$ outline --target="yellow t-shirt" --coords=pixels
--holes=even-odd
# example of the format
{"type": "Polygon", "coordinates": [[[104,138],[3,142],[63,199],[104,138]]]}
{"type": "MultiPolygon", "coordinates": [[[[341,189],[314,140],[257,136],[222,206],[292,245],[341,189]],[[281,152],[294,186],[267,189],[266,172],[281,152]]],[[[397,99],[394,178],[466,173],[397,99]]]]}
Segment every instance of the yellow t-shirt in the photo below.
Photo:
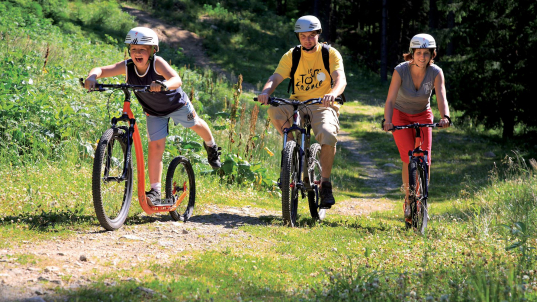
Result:
{"type": "MultiPolygon", "coordinates": [[[[330,46],[329,53],[329,63],[330,73],[325,69],[322,57],[322,45],[318,44],[314,53],[307,53],[302,50],[301,57],[294,76],[294,93],[289,98],[304,101],[308,99],[322,97],[331,90],[330,74],[337,70],[344,71],[342,58],[339,52],[334,48],[330,46]]],[[[288,52],[283,55],[275,72],[273,72],[280,75],[285,79],[290,78],[290,74],[292,65],[292,53],[294,48],[291,48],[288,52]]]]}

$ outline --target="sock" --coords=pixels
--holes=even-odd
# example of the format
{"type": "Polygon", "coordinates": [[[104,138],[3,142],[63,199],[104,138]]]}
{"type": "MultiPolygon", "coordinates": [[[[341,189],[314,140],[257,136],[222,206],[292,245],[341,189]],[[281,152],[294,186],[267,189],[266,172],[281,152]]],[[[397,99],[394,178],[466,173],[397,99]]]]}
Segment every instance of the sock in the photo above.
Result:
{"type": "Polygon", "coordinates": [[[214,138],[209,141],[205,141],[205,143],[207,147],[211,147],[215,145],[215,143],[214,138]]]}
{"type": "Polygon", "coordinates": [[[161,191],[161,183],[152,183],[151,186],[151,188],[158,192],[160,195],[161,191]]]}
{"type": "Polygon", "coordinates": [[[321,177],[321,182],[330,182],[330,178],[321,177]]]}

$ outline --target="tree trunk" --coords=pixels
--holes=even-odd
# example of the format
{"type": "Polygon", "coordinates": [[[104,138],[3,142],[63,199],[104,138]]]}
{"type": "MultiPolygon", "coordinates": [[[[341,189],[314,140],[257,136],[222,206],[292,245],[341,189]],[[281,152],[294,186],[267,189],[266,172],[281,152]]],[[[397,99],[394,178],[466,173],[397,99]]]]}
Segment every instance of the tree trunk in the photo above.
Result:
{"type": "Polygon", "coordinates": [[[503,125],[502,138],[505,139],[512,138],[514,134],[514,128],[515,124],[514,117],[513,115],[507,115],[509,116],[504,116],[500,119],[502,119],[503,125]]]}
{"type": "Polygon", "coordinates": [[[386,35],[387,29],[386,30],[387,24],[387,0],[382,0],[382,10],[381,33],[381,70],[380,68],[381,83],[383,84],[387,82],[387,50],[386,39],[387,39],[386,35]]]}
{"type": "Polygon", "coordinates": [[[327,41],[329,44],[333,44],[336,41],[337,37],[337,32],[336,34],[337,26],[337,1],[327,0],[329,9],[328,28],[328,32],[327,41]]]}
{"type": "MultiPolygon", "coordinates": [[[[455,25],[455,18],[454,13],[453,11],[449,11],[447,19],[447,23],[449,31],[449,32],[453,32],[453,29],[455,25]]],[[[454,49],[453,39],[451,36],[450,38],[446,48],[446,55],[449,56],[453,55],[454,49]]],[[[448,3],[451,4],[452,4],[452,0],[449,0],[448,3]]]]}
{"type": "Polygon", "coordinates": [[[429,0],[429,26],[430,30],[433,30],[437,28],[438,26],[438,9],[436,4],[436,0],[429,0]]]}
{"type": "Polygon", "coordinates": [[[279,16],[283,16],[285,15],[286,5],[286,0],[277,0],[277,13],[279,16]]]}
{"type": "Polygon", "coordinates": [[[313,4],[313,15],[319,18],[319,0],[315,0],[313,4]]]}

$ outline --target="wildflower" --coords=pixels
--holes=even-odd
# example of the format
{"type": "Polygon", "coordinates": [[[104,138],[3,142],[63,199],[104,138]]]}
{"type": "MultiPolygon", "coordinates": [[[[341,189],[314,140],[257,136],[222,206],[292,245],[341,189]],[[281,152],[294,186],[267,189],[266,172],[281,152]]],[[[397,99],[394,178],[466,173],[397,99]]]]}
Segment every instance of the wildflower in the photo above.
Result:
{"type": "Polygon", "coordinates": [[[264,150],[270,155],[268,156],[272,156],[270,157],[274,156],[274,154],[270,149],[269,151],[268,147],[265,147],[264,150]]]}

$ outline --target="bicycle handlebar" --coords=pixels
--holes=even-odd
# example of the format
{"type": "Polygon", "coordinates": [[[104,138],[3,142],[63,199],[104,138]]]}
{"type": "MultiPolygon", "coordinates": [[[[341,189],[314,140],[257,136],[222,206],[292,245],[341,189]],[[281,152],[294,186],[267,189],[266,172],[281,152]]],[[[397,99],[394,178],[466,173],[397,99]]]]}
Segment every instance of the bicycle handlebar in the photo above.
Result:
{"type": "MultiPolygon", "coordinates": [[[[269,97],[268,103],[266,104],[274,106],[285,105],[300,105],[317,104],[321,104],[322,102],[322,98],[314,98],[303,101],[293,100],[275,97],[269,97]]],[[[336,97],[335,101],[342,105],[343,105],[344,101],[341,97],[336,97]]],[[[258,97],[253,97],[254,101],[258,101],[258,97]]]]}
{"type": "MultiPolygon", "coordinates": [[[[104,84],[96,83],[96,89],[92,90],[93,91],[107,91],[113,89],[132,89],[137,92],[152,92],[148,89],[150,89],[150,85],[133,85],[124,83],[120,84],[104,84]]],[[[167,91],[167,89],[163,82],[159,80],[155,81],[155,82],[161,85],[161,91],[167,91]]],[[[83,78],[80,78],[79,80],[82,87],[85,87],[83,78]]]]}
{"type": "MultiPolygon", "coordinates": [[[[393,125],[393,128],[388,130],[389,131],[407,129],[409,128],[416,129],[423,127],[428,127],[433,128],[441,126],[438,124],[440,123],[425,124],[413,123],[415,124],[403,125],[397,126],[393,125]]],[[[450,126],[453,124],[449,116],[445,115],[446,118],[448,119],[450,126]]],[[[383,119],[381,124],[381,128],[384,129],[384,124],[385,120],[383,119]]]]}

